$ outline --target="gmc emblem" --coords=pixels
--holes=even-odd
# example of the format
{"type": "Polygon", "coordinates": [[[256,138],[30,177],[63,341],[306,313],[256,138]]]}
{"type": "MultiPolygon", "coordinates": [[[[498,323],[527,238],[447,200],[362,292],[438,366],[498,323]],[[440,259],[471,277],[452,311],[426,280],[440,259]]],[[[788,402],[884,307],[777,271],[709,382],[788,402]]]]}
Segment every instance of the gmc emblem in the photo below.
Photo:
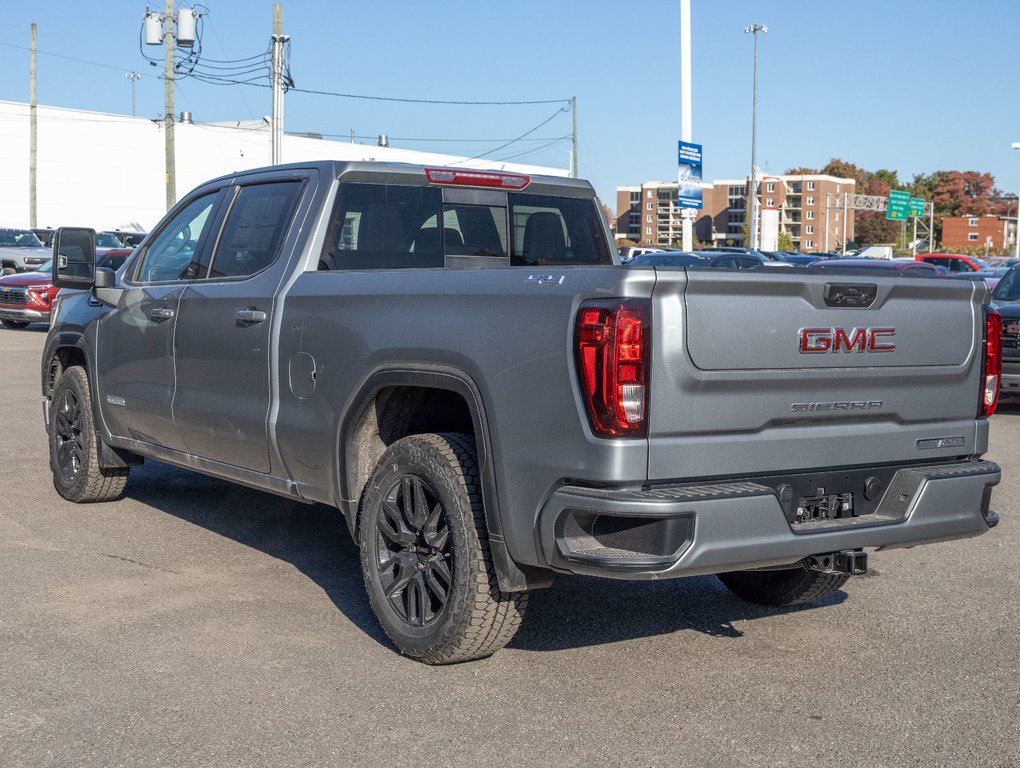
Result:
{"type": "Polygon", "coordinates": [[[800,354],[851,352],[892,352],[897,347],[890,340],[895,334],[895,328],[888,327],[854,328],[849,330],[832,327],[828,328],[803,328],[798,331],[800,354]]]}

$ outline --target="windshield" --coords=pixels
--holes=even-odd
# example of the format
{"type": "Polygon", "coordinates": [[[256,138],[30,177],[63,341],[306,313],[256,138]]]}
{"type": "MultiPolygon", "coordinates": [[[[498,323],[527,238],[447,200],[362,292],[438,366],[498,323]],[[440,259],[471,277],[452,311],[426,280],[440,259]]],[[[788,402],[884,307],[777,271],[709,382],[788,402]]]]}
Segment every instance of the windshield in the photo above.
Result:
{"type": "Polygon", "coordinates": [[[0,229],[0,246],[7,247],[34,247],[39,248],[44,246],[35,234],[29,230],[5,229],[0,229]]]}
{"type": "Polygon", "coordinates": [[[124,246],[113,235],[106,233],[98,233],[96,236],[96,247],[103,248],[121,248],[124,246]]]}
{"type": "Polygon", "coordinates": [[[1020,301],[1020,278],[1018,278],[1018,270],[1014,268],[1008,271],[1006,275],[1000,280],[992,294],[993,301],[1005,303],[1020,301]]]}

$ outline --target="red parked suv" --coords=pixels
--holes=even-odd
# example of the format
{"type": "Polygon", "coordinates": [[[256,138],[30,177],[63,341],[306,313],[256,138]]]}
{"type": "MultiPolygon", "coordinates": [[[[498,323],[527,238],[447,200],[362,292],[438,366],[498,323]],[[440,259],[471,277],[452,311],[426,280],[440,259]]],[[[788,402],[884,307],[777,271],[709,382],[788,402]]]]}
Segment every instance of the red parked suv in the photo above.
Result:
{"type": "Polygon", "coordinates": [[[12,274],[0,278],[0,322],[5,328],[14,329],[24,328],[31,323],[49,323],[52,301],[60,289],[52,283],[51,261],[40,266],[38,271],[12,274]]]}
{"type": "Polygon", "coordinates": [[[989,265],[981,259],[969,255],[946,253],[917,254],[916,260],[926,262],[938,266],[946,267],[952,273],[962,273],[982,271],[989,269],[989,265]]]}
{"type": "MultiPolygon", "coordinates": [[[[52,283],[52,261],[47,261],[35,271],[8,275],[0,278],[0,322],[5,328],[14,329],[24,328],[32,323],[49,323],[53,301],[60,289],[52,283]]],[[[101,266],[117,269],[121,266],[132,251],[128,249],[112,249],[96,263],[101,266]]]]}

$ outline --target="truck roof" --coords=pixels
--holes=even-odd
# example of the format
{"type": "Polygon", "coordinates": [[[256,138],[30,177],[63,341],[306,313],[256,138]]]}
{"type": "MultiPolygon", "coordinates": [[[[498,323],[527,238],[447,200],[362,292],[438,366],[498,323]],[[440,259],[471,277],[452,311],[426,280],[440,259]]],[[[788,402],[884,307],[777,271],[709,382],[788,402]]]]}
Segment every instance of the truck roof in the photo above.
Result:
{"type": "MultiPolygon", "coordinates": [[[[473,186],[494,186],[490,184],[474,184],[470,179],[448,182],[430,180],[425,171],[445,171],[463,177],[482,175],[498,175],[510,178],[527,179],[522,189],[534,193],[552,193],[574,197],[591,197],[595,195],[594,189],[587,180],[545,175],[521,174],[499,169],[464,168],[449,166],[429,166],[406,163],[365,161],[320,160],[261,167],[237,172],[214,179],[205,183],[218,183],[228,179],[239,179],[248,176],[282,171],[316,169],[326,177],[339,178],[349,181],[383,181],[413,185],[436,184],[440,186],[454,185],[473,186]]],[[[511,191],[516,191],[518,187],[506,187],[511,191]]]]}

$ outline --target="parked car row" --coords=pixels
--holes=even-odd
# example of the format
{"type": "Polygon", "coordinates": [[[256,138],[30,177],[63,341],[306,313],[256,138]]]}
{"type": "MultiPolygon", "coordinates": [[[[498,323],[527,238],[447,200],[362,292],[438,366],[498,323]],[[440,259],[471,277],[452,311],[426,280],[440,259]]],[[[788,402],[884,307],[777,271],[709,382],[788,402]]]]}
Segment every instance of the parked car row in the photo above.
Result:
{"type": "MultiPolygon", "coordinates": [[[[0,324],[9,329],[22,329],[33,323],[49,323],[53,302],[60,289],[52,283],[52,258],[49,258],[30,271],[7,273],[0,280],[0,324]]],[[[97,265],[117,270],[133,251],[123,247],[106,247],[100,255],[97,247],[97,265]]],[[[52,253],[47,249],[41,249],[46,254],[52,253]]],[[[101,241],[97,233],[97,244],[101,241]]]]}

